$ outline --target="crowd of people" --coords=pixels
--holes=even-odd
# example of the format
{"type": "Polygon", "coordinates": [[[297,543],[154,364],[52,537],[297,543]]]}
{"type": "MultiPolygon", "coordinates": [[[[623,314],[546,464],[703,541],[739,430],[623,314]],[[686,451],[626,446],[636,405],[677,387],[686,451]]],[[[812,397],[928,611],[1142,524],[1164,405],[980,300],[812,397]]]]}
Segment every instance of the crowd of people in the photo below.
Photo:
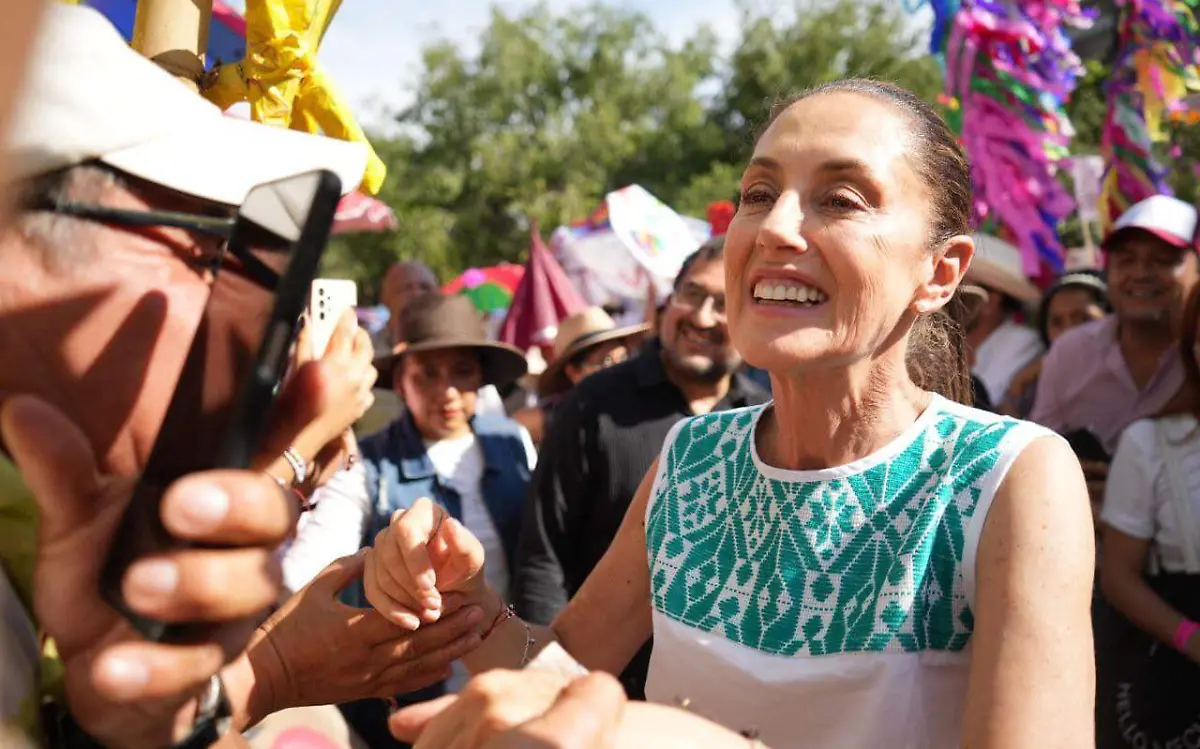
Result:
{"type": "MultiPolygon", "coordinates": [[[[416,258],[396,263],[379,282],[389,325],[373,338],[346,314],[321,355],[309,358],[305,327],[252,467],[190,474],[163,494],[162,521],[181,546],[135,562],[121,588],[132,612],[162,621],[219,624],[222,637],[150,643],[100,595],[99,576],[125,505],[149,456],[225,247],[184,219],[232,216],[254,185],[323,167],[353,189],[367,161],[361,146],[226,118],[128,46],[102,16],[84,7],[45,9],[4,147],[3,197],[13,206],[0,228],[0,745],[30,747],[480,748],[723,747],[1136,747],[1200,745],[1200,273],[1195,206],[1160,195],[1131,206],[1102,241],[1103,269],[1070,270],[1042,290],[1027,280],[1015,247],[972,231],[968,158],[938,114],[915,95],[887,83],[849,78],[781,101],[755,140],[730,228],[689,255],[651,321],[622,326],[598,306],[562,321],[542,373],[531,377],[526,353],[491,339],[467,297],[442,295],[435,275],[416,258]]],[[[250,291],[229,305],[236,315],[265,301],[250,291]]]]}

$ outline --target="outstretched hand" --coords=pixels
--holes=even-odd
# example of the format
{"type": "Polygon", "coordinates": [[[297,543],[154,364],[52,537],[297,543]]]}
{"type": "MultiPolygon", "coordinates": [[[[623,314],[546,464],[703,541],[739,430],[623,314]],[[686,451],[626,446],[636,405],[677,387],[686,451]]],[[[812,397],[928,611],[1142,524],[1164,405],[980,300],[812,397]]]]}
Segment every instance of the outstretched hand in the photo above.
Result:
{"type": "Polygon", "coordinates": [[[461,593],[470,601],[476,601],[487,588],[483,580],[484,550],[478,539],[439,505],[423,497],[409,509],[395,513],[389,526],[377,534],[373,547],[367,551],[364,585],[367,600],[385,617],[403,628],[415,630],[423,623],[435,622],[444,612],[443,593],[461,593]]]}

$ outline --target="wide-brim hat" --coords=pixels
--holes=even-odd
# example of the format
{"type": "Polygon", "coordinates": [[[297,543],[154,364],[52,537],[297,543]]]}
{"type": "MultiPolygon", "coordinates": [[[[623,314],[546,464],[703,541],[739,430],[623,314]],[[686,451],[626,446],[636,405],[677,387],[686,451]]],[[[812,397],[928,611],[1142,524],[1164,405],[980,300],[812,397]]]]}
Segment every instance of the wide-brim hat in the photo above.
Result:
{"type": "Polygon", "coordinates": [[[611,317],[600,307],[590,307],[561,321],[555,338],[553,359],[540,377],[538,391],[544,397],[558,394],[570,388],[571,383],[565,372],[565,365],[578,355],[606,342],[630,338],[644,334],[651,328],[649,324],[618,327],[611,317]]]}
{"type": "Polygon", "coordinates": [[[466,296],[431,293],[416,298],[409,302],[400,315],[399,326],[403,340],[394,347],[391,352],[375,361],[379,374],[378,387],[393,388],[393,374],[396,364],[405,356],[412,353],[460,348],[472,349],[479,355],[483,374],[483,384],[503,387],[517,380],[527,372],[527,364],[524,354],[513,346],[488,340],[482,315],[466,296]]]}
{"type": "Polygon", "coordinates": [[[975,234],[975,253],[965,277],[965,282],[1001,292],[1028,306],[1036,306],[1041,298],[1041,290],[1029,280],[1024,271],[1022,254],[1017,247],[996,237],[983,234],[975,234]]]}

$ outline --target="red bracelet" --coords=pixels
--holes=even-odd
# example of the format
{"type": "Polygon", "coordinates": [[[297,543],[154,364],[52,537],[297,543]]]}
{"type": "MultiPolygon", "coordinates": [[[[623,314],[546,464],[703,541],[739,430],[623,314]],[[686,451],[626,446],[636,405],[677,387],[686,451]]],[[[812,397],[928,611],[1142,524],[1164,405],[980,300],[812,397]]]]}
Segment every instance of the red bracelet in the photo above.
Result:
{"type": "Polygon", "coordinates": [[[481,634],[481,641],[486,640],[498,626],[508,620],[516,617],[515,608],[510,604],[500,611],[489,627],[481,634]]]}
{"type": "Polygon", "coordinates": [[[1193,636],[1200,632],[1200,624],[1188,619],[1184,619],[1178,626],[1173,637],[1173,644],[1176,650],[1182,653],[1186,653],[1188,643],[1193,636]]]}

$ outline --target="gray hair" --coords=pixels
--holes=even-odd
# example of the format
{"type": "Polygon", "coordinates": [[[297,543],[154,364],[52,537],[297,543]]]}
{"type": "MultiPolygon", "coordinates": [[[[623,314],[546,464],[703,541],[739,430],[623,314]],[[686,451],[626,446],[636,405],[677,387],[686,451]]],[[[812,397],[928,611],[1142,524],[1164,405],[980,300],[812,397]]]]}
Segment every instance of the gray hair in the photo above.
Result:
{"type": "Polygon", "coordinates": [[[93,257],[95,249],[92,233],[97,227],[95,223],[84,219],[40,209],[44,206],[70,202],[98,203],[107,191],[125,184],[120,174],[101,165],[88,163],[68,167],[33,179],[18,190],[18,212],[11,228],[26,247],[38,254],[41,261],[48,269],[57,272],[64,272],[93,257]]]}

